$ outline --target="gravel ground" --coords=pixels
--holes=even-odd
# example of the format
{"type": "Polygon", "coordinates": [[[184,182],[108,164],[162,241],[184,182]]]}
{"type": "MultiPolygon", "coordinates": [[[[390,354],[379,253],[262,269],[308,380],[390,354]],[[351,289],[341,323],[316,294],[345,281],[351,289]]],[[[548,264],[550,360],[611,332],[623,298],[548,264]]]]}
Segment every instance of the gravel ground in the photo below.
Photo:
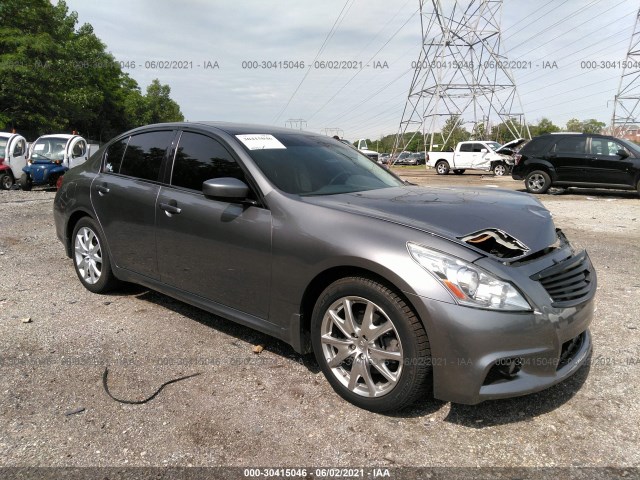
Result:
{"type": "MultiPolygon", "coordinates": [[[[640,201],[634,193],[588,191],[539,196],[574,245],[587,248],[599,275],[596,315],[592,327],[594,349],[590,364],[564,383],[532,396],[465,406],[425,399],[424,403],[393,415],[373,414],[350,405],[334,394],[311,356],[300,356],[284,343],[140,287],[128,286],[103,297],[84,290],[55,235],[51,211],[54,192],[35,190],[31,192],[0,191],[0,466],[261,466],[446,467],[450,466],[519,467],[640,467],[640,390],[639,306],[640,284],[640,201]],[[102,378],[105,366],[109,366],[109,387],[114,396],[133,400],[147,397],[168,379],[196,373],[201,375],[167,386],[156,398],[143,405],[126,405],[113,401],[103,391],[102,378]],[[257,344],[265,348],[260,354],[251,351],[257,344]]],[[[400,169],[401,175],[421,184],[461,184],[520,189],[522,182],[480,175],[439,177],[423,170],[400,169]]]]}

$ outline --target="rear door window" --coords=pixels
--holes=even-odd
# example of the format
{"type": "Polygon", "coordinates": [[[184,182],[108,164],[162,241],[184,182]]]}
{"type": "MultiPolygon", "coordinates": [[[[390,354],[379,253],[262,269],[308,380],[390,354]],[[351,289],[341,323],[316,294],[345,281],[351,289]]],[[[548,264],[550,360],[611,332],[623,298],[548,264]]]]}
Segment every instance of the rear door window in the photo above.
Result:
{"type": "Polygon", "coordinates": [[[157,131],[155,132],[149,132],[131,136],[125,150],[119,170],[120,174],[141,179],[155,181],[159,180],[159,173],[166,151],[174,136],[173,131],[157,131]]]}
{"type": "Polygon", "coordinates": [[[201,191],[203,182],[210,179],[225,177],[232,177],[245,181],[245,176],[241,167],[231,156],[221,143],[208,136],[191,132],[184,132],[181,136],[175,157],[171,181],[171,185],[194,190],[201,191]]]}
{"type": "Polygon", "coordinates": [[[552,150],[553,151],[558,154],[585,154],[586,152],[585,145],[586,147],[586,137],[566,137],[558,140],[552,150]]]}
{"type": "Polygon", "coordinates": [[[106,151],[105,156],[104,163],[103,172],[110,173],[119,173],[122,160],[129,138],[130,137],[125,137],[125,138],[114,143],[109,146],[106,151]]]}

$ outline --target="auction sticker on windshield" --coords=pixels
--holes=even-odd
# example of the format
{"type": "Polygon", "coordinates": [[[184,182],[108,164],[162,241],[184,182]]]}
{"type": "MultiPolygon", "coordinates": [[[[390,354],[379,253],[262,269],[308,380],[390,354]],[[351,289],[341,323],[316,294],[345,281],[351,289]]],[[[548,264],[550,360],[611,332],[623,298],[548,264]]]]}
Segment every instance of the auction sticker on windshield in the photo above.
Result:
{"type": "Polygon", "coordinates": [[[284,145],[271,134],[245,134],[241,135],[235,135],[249,150],[268,149],[287,149],[284,145]]]}

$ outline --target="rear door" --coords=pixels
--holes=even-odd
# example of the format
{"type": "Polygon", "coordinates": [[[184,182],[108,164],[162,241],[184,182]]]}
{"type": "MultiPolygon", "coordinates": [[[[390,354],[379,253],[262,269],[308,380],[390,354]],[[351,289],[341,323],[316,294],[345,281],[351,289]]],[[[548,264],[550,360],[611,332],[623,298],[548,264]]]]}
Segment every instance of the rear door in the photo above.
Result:
{"type": "Polygon", "coordinates": [[[587,151],[587,137],[582,135],[574,136],[562,136],[552,145],[547,157],[555,167],[557,175],[557,181],[576,182],[587,182],[586,177],[586,173],[587,165],[589,161],[587,151]]]}
{"type": "MultiPolygon", "coordinates": [[[[240,164],[221,140],[202,133],[183,131],[176,152],[169,185],[164,185],[160,190],[156,206],[158,261],[160,277],[163,283],[263,319],[268,318],[269,294],[271,279],[271,212],[259,204],[251,205],[206,197],[202,194],[202,182],[213,178],[232,177],[251,184],[240,164]]],[[[254,190],[252,198],[258,198],[254,190]]]]}
{"type": "Polygon", "coordinates": [[[159,279],[157,264],[155,230],[156,211],[155,207],[160,187],[161,166],[176,133],[171,129],[146,132],[123,138],[109,146],[106,152],[101,172],[91,184],[91,201],[107,240],[113,261],[117,266],[154,279],[159,279]]]}
{"type": "Polygon", "coordinates": [[[612,139],[600,137],[590,137],[590,151],[589,162],[585,172],[586,181],[593,183],[600,183],[612,185],[617,185],[634,186],[634,162],[637,162],[632,153],[622,144],[612,139]],[[629,156],[625,157],[618,154],[619,151],[624,151],[629,156]]]}

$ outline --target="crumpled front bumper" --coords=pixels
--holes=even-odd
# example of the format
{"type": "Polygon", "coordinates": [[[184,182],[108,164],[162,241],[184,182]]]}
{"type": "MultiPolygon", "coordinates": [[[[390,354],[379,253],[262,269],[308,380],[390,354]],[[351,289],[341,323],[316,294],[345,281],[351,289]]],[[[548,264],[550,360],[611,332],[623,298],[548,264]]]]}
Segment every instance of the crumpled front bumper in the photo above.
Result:
{"type": "Polygon", "coordinates": [[[565,380],[587,362],[592,348],[591,336],[588,329],[594,314],[595,305],[596,275],[585,253],[585,264],[590,270],[590,289],[588,294],[570,306],[554,307],[555,303],[541,284],[531,278],[539,271],[554,265],[553,255],[519,266],[514,276],[522,279],[514,282],[525,294],[534,308],[532,312],[508,312],[476,309],[410,295],[411,300],[424,324],[430,341],[432,357],[429,361],[433,368],[434,396],[439,399],[464,404],[475,404],[487,400],[518,396],[540,391],[565,380]],[[512,374],[505,375],[506,365],[514,365],[512,374]]]}

